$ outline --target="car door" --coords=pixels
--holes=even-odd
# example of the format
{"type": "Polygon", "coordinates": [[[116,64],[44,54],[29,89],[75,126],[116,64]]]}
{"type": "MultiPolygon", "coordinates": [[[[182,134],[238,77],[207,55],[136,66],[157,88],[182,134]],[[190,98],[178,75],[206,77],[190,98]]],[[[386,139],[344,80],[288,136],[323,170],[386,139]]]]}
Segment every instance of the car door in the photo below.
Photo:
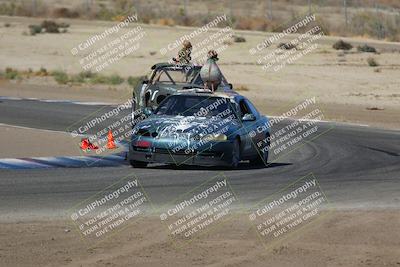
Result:
{"type": "Polygon", "coordinates": [[[241,98],[238,102],[239,109],[241,122],[242,124],[242,132],[241,136],[242,144],[242,157],[246,157],[252,154],[253,154],[254,149],[253,148],[253,142],[255,141],[255,137],[252,130],[255,128],[254,126],[257,121],[257,119],[256,115],[259,115],[252,112],[254,112],[248,104],[248,103],[245,98],[241,98]]]}
{"type": "MultiPolygon", "coordinates": [[[[247,99],[244,100],[251,111],[255,116],[256,119],[249,130],[252,137],[254,148],[256,148],[258,143],[261,141],[265,141],[264,140],[266,136],[266,132],[257,130],[257,128],[264,128],[259,126],[263,126],[263,122],[262,117],[261,115],[253,104],[247,99]]],[[[252,151],[255,152],[257,151],[252,151]]]]}

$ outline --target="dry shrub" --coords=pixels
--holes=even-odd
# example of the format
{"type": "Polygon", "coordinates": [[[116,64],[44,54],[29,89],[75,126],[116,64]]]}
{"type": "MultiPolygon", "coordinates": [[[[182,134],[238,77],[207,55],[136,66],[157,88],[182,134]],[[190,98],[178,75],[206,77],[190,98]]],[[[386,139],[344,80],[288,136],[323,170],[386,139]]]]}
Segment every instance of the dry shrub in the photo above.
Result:
{"type": "Polygon", "coordinates": [[[56,18],[76,18],[80,17],[80,13],[78,11],[69,9],[69,8],[62,7],[60,8],[55,8],[52,12],[52,16],[56,18]]]}
{"type": "Polygon", "coordinates": [[[122,22],[127,19],[127,16],[119,15],[116,16],[112,18],[113,21],[122,22]]]}
{"type": "Polygon", "coordinates": [[[346,42],[342,40],[340,40],[338,41],[333,44],[333,48],[337,50],[350,50],[354,47],[351,44],[346,42]]]}
{"type": "Polygon", "coordinates": [[[383,5],[387,5],[395,8],[400,8],[400,2],[397,0],[379,0],[379,4],[383,5]]]}
{"type": "Polygon", "coordinates": [[[243,85],[239,85],[239,86],[233,89],[236,91],[249,91],[250,90],[247,86],[243,85]]]}
{"type": "Polygon", "coordinates": [[[17,16],[29,16],[27,17],[35,16],[39,16],[43,17],[47,15],[48,15],[48,9],[49,11],[48,5],[42,2],[44,1],[36,0],[36,4],[34,9],[33,2],[34,1],[2,1],[2,3],[0,3],[0,15],[17,16]]]}
{"type": "Polygon", "coordinates": [[[161,19],[157,19],[150,21],[150,23],[164,26],[172,26],[176,25],[176,22],[171,18],[159,18],[161,19]]]}
{"type": "Polygon", "coordinates": [[[233,37],[233,41],[237,43],[246,42],[246,39],[244,37],[235,35],[233,37]]]}
{"type": "Polygon", "coordinates": [[[367,35],[375,38],[382,39],[389,39],[395,42],[400,32],[400,15],[392,16],[379,13],[365,12],[361,12],[353,16],[350,26],[351,28],[351,32],[356,35],[367,35]]]}
{"type": "Polygon", "coordinates": [[[371,67],[375,67],[379,66],[379,64],[374,58],[370,57],[367,59],[368,66],[369,65],[371,67]]]}
{"type": "Polygon", "coordinates": [[[364,46],[358,46],[357,49],[359,52],[376,53],[377,52],[375,48],[366,44],[362,45],[364,46]]]}
{"type": "Polygon", "coordinates": [[[266,19],[258,17],[239,17],[236,22],[235,28],[239,29],[240,30],[251,30],[264,31],[271,30],[272,26],[272,23],[269,23],[266,19]]]}

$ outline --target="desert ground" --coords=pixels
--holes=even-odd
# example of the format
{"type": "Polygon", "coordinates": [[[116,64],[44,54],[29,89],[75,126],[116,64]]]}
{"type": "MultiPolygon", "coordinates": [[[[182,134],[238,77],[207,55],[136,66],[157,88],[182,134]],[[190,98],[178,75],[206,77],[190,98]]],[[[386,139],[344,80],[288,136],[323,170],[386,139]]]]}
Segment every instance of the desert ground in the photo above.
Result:
{"type": "Polygon", "coordinates": [[[89,247],[81,241],[79,235],[71,225],[71,221],[57,220],[11,222],[2,224],[0,251],[0,263],[4,266],[157,266],[291,266],[300,264],[304,266],[400,266],[399,213],[391,210],[367,211],[332,211],[319,221],[300,229],[289,238],[284,240],[278,240],[271,246],[265,247],[255,234],[244,214],[238,214],[239,219],[222,225],[215,230],[196,238],[183,247],[174,247],[171,237],[167,235],[159,218],[150,215],[130,224],[127,228],[94,247],[89,247]]]}

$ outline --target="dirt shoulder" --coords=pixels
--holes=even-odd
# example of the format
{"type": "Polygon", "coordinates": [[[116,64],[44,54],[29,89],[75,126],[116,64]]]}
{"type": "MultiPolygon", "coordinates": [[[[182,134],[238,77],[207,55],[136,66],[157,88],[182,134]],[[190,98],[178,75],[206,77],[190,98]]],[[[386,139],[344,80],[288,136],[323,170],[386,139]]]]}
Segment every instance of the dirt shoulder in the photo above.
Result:
{"type": "Polygon", "coordinates": [[[92,248],[87,248],[75,230],[71,228],[69,220],[7,223],[1,223],[0,266],[118,266],[190,266],[194,265],[211,266],[330,266],[400,266],[400,230],[399,226],[400,214],[398,210],[386,210],[382,211],[333,211],[319,221],[306,226],[285,240],[277,242],[267,249],[263,245],[254,232],[244,215],[233,222],[229,222],[202,236],[196,237],[183,248],[175,248],[158,217],[145,217],[133,223],[122,231],[92,248]]]}
{"type": "Polygon", "coordinates": [[[49,79],[43,79],[39,82],[10,82],[0,80],[0,95],[4,96],[22,98],[35,98],[40,99],[63,100],[86,102],[96,102],[116,104],[122,103],[132,95],[131,90],[112,88],[105,86],[77,86],[59,85],[51,81],[45,82],[49,79]]]}

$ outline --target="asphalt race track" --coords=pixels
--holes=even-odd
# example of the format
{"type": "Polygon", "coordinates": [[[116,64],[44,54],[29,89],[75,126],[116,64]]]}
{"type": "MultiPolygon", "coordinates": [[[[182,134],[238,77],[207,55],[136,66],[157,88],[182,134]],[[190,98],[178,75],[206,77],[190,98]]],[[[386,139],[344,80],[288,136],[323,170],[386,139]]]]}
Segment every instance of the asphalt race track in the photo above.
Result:
{"type": "MultiPolygon", "coordinates": [[[[240,202],[245,206],[249,206],[284,187],[292,181],[312,172],[332,205],[339,208],[377,208],[398,206],[400,202],[400,132],[350,125],[323,122],[318,124],[321,135],[308,142],[304,142],[290,153],[271,159],[273,163],[266,168],[252,168],[248,163],[243,163],[238,170],[229,170],[216,168],[176,167],[154,164],[145,169],[132,169],[128,164],[117,167],[67,168],[24,170],[0,170],[0,211],[3,219],[19,217],[49,217],[66,215],[72,206],[102,190],[114,182],[129,175],[137,176],[152,202],[157,206],[173,200],[179,195],[189,191],[211,177],[223,173],[227,177],[240,202]]],[[[9,100],[1,99],[0,104],[0,123],[51,130],[64,131],[83,117],[100,109],[111,109],[111,106],[81,105],[65,102],[54,103],[31,100],[9,100]]]]}

